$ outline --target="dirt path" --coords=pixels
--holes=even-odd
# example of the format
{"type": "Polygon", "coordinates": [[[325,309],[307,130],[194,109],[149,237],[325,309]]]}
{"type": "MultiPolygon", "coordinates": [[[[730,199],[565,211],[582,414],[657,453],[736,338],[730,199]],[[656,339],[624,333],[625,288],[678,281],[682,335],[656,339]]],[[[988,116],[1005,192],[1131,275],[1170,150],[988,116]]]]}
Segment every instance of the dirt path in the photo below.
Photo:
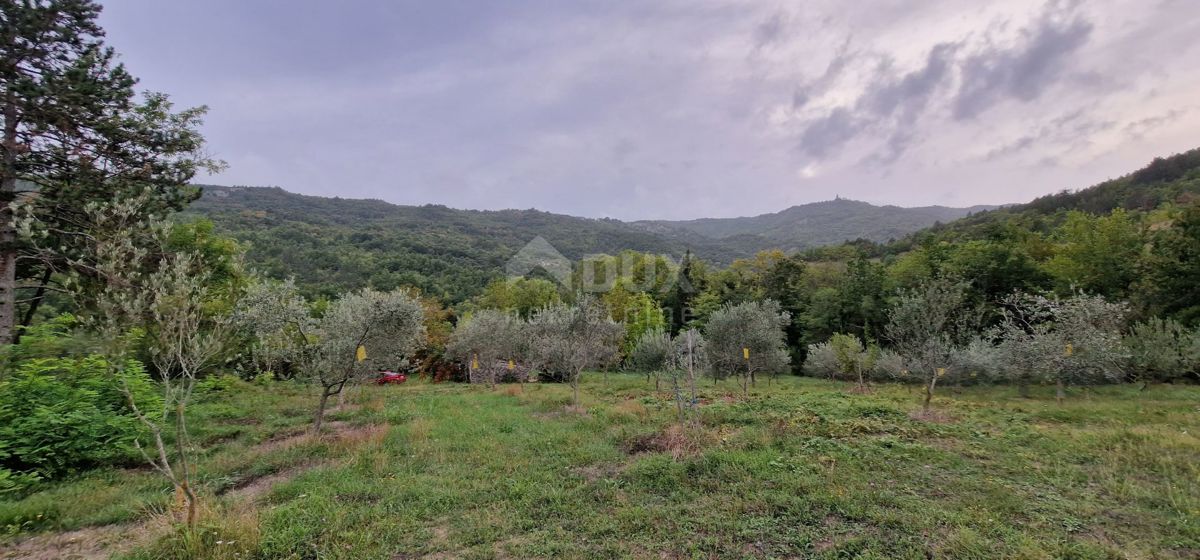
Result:
{"type": "MultiPolygon", "coordinates": [[[[90,527],[59,533],[40,534],[6,543],[0,543],[0,560],[104,560],[148,543],[161,534],[165,527],[151,519],[135,523],[90,527]]],[[[353,426],[343,421],[330,421],[325,423],[326,431],[319,435],[304,432],[266,441],[253,448],[253,452],[267,453],[296,445],[314,438],[332,438],[344,443],[362,443],[381,427],[377,425],[353,426]]],[[[335,463],[332,461],[316,461],[307,464],[249,480],[222,495],[235,504],[251,504],[260,500],[275,486],[290,480],[311,469],[335,463]]]]}

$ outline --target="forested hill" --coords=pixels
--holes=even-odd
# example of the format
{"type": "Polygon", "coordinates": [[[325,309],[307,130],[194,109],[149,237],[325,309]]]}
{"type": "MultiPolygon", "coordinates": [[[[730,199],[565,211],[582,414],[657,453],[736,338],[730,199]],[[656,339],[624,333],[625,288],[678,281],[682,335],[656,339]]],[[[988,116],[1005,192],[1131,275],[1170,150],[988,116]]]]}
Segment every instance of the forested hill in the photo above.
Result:
{"type": "Polygon", "coordinates": [[[1144,167],[1124,176],[1076,191],[1065,191],[1040,197],[1030,202],[979,213],[965,218],[919,231],[885,249],[891,252],[908,250],[913,244],[932,240],[951,241],[994,237],[1015,226],[1043,233],[1060,224],[1069,211],[1080,211],[1092,214],[1106,214],[1118,209],[1134,211],[1150,211],[1167,204],[1188,204],[1200,198],[1200,147],[1167,157],[1156,158],[1144,167]]]}
{"type": "Polygon", "coordinates": [[[965,209],[906,209],[842,200],[796,207],[769,216],[730,220],[738,227],[721,229],[688,226],[696,222],[645,222],[636,224],[607,219],[587,219],[532,210],[475,211],[435,206],[400,206],[377,200],[329,198],[293,194],[279,188],[203,186],[203,196],[189,207],[187,214],[208,217],[221,231],[249,244],[248,259],[257,269],[273,277],[293,276],[309,295],[332,294],[368,285],[383,289],[410,284],[451,303],[478,293],[489,280],[502,274],[505,261],[533,238],[542,236],[567,257],[575,260],[585,255],[633,250],[681,257],[686,249],[713,263],[724,264],[769,248],[797,249],[863,237],[883,242],[969,211],[965,209]]]}
{"type": "Polygon", "coordinates": [[[248,244],[248,258],[255,268],[273,277],[295,276],[299,285],[312,295],[333,294],[365,286],[387,289],[408,284],[450,302],[460,301],[480,291],[490,280],[502,274],[506,260],[537,236],[543,237],[568,258],[576,259],[588,254],[631,250],[680,256],[689,248],[707,259],[723,263],[742,255],[722,242],[695,236],[691,239],[671,238],[634,228],[620,221],[579,218],[532,210],[477,211],[452,209],[442,206],[400,206],[378,200],[331,198],[300,195],[276,188],[203,186],[203,196],[189,207],[187,214],[209,217],[220,231],[248,244]]]}
{"type": "Polygon", "coordinates": [[[865,202],[838,198],[834,200],[791,207],[780,212],[750,217],[728,218],[710,218],[682,221],[639,221],[632,224],[651,231],[676,235],[686,232],[696,233],[710,238],[721,239],[749,235],[763,237],[784,248],[793,249],[840,243],[847,240],[864,239],[879,242],[897,239],[940,222],[949,222],[978,212],[998,208],[994,206],[979,206],[968,208],[956,208],[940,206],[905,208],[894,206],[875,206],[865,202]]]}

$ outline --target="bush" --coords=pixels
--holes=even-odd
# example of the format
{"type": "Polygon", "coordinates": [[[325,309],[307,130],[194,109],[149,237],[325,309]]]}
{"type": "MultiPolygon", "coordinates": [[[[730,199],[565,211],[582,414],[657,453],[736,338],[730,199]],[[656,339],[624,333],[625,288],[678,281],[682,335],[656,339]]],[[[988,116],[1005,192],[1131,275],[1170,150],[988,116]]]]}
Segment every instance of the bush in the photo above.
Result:
{"type": "Polygon", "coordinates": [[[836,378],[839,373],[840,369],[837,353],[833,347],[828,341],[823,343],[813,344],[808,346],[808,356],[803,366],[804,372],[814,377],[825,377],[831,379],[836,378]]]}
{"type": "MultiPolygon", "coordinates": [[[[99,466],[128,463],[138,457],[133,444],[134,439],[143,433],[143,427],[133,415],[121,390],[121,380],[113,378],[105,359],[90,356],[82,358],[41,358],[27,361],[0,382],[0,488],[17,489],[30,483],[34,477],[48,479],[99,466]]],[[[140,362],[130,361],[121,375],[141,407],[149,414],[162,401],[140,362]]]]}
{"type": "Polygon", "coordinates": [[[1142,382],[1159,381],[1171,381],[1182,377],[1189,373],[1200,372],[1200,332],[1189,332],[1179,323],[1170,319],[1151,318],[1148,322],[1136,324],[1124,340],[1124,344],[1129,354],[1128,369],[1133,379],[1142,382]]]}
{"type": "Polygon", "coordinates": [[[1002,357],[1000,349],[984,338],[977,338],[970,341],[964,346],[955,349],[952,355],[950,367],[958,374],[961,382],[971,384],[995,380],[999,378],[1002,372],[1002,357]]]}
{"type": "Polygon", "coordinates": [[[880,349],[878,356],[870,373],[870,378],[875,381],[883,381],[901,379],[905,378],[905,368],[903,358],[897,353],[891,350],[885,349],[880,349]]]}

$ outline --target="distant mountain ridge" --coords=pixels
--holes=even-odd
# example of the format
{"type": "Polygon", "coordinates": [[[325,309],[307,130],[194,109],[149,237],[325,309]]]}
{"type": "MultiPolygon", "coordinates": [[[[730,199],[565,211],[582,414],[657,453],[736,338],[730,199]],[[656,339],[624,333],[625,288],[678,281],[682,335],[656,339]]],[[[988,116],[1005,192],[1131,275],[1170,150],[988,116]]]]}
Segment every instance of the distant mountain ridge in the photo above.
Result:
{"type": "Polygon", "coordinates": [[[849,240],[862,239],[881,242],[899,238],[940,222],[947,222],[1000,207],[982,205],[965,208],[933,206],[907,208],[896,206],[876,206],[866,202],[837,198],[833,200],[793,206],[779,212],[749,217],[727,218],[708,218],[678,221],[653,220],[630,222],[634,226],[665,235],[677,235],[683,230],[715,239],[725,239],[738,236],[756,236],[792,249],[834,244],[849,240]]]}

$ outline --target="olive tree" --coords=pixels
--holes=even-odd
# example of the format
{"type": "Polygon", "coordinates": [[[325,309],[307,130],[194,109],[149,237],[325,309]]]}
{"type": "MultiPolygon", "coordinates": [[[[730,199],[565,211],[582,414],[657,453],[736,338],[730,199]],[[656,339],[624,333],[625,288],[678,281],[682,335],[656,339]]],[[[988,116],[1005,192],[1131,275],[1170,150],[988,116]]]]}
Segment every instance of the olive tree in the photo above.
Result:
{"type": "Polygon", "coordinates": [[[197,512],[197,498],[191,482],[191,442],[187,426],[187,408],[198,378],[217,363],[230,339],[231,327],[230,317],[225,314],[213,314],[205,307],[214,299],[211,290],[211,270],[193,254],[164,255],[161,269],[150,276],[146,286],[150,293],[146,342],[149,356],[159,374],[162,393],[162,409],[158,411],[141,410],[129,386],[123,385],[123,391],[138,418],[150,431],[156,457],[152,456],[137,442],[139,449],[156,470],[164,474],[187,499],[186,524],[194,528],[197,512]],[[170,459],[162,431],[169,428],[174,430],[175,459],[170,459]]]}
{"type": "Polygon", "coordinates": [[[831,337],[829,344],[833,350],[839,372],[847,376],[853,376],[857,378],[857,387],[860,391],[865,390],[865,373],[873,371],[881,353],[878,347],[872,344],[865,345],[856,335],[836,333],[831,337]]]}
{"type": "Polygon", "coordinates": [[[656,391],[661,390],[661,375],[671,367],[674,350],[674,345],[669,334],[661,330],[650,330],[642,333],[636,340],[627,357],[627,363],[638,371],[645,372],[648,381],[653,377],[656,391]]]}
{"type": "Polygon", "coordinates": [[[484,383],[494,387],[506,363],[512,363],[525,354],[524,322],[513,312],[490,309],[482,309],[459,321],[447,344],[447,354],[468,364],[470,383],[484,383]]]}
{"type": "Polygon", "coordinates": [[[974,316],[966,308],[966,289],[963,283],[946,278],[930,280],[915,289],[901,291],[889,314],[889,319],[884,332],[896,352],[903,358],[906,368],[920,377],[925,388],[922,409],[928,415],[938,380],[951,372],[952,360],[957,348],[963,345],[972,332],[970,318],[974,316]]]}
{"type": "MultiPolygon", "coordinates": [[[[123,393],[135,417],[147,428],[152,449],[134,440],[146,460],[170,481],[187,504],[186,524],[194,529],[198,500],[192,485],[191,446],[186,413],[197,379],[218,362],[228,342],[230,320],[224,311],[227,295],[215,288],[212,276],[217,264],[194,252],[176,252],[169,250],[169,223],[151,218],[145,207],[153,202],[151,196],[143,195],[111,201],[95,201],[84,206],[89,230],[76,241],[84,246],[71,268],[67,293],[76,299],[88,325],[94,332],[98,352],[104,356],[112,379],[123,393]],[[128,364],[138,346],[145,349],[157,371],[162,398],[140,403],[129,385],[128,364]],[[89,290],[101,278],[103,290],[89,290]]],[[[17,226],[31,246],[36,247],[53,237],[39,233],[40,216],[22,211],[17,226]]],[[[228,264],[240,268],[240,261],[228,264]]]]}
{"type": "Polygon", "coordinates": [[[424,338],[424,312],[420,302],[405,291],[381,292],[369,289],[347,294],[330,304],[323,317],[318,321],[310,342],[305,348],[302,369],[305,376],[318,382],[322,389],[318,406],[314,417],[313,430],[319,432],[329,398],[341,393],[348,383],[367,374],[378,367],[396,363],[419,347],[424,338]]]}
{"type": "Polygon", "coordinates": [[[748,394],[749,384],[754,382],[758,373],[775,374],[789,370],[790,357],[786,347],[785,328],[790,322],[789,314],[781,311],[777,302],[769,299],[761,302],[748,302],[736,305],[726,304],[710,316],[704,331],[710,368],[716,378],[737,374],[741,377],[744,394],[748,394]]]}
{"type": "Polygon", "coordinates": [[[1060,402],[1064,399],[1066,385],[1118,380],[1124,375],[1120,367],[1129,358],[1122,344],[1121,330],[1127,310],[1125,303],[1110,302],[1099,296],[1080,294],[1064,299],[1017,293],[1005,299],[1002,320],[997,330],[1003,359],[1011,375],[1027,379],[1031,376],[1041,376],[1056,385],[1056,398],[1060,402]]]}
{"type": "Polygon", "coordinates": [[[585,294],[580,296],[576,305],[572,306],[561,304],[551,305],[537,312],[531,319],[528,326],[529,360],[539,369],[563,375],[570,384],[573,392],[573,403],[577,406],[579,402],[579,380],[583,369],[603,366],[611,363],[619,357],[620,345],[625,335],[624,326],[612,320],[604,307],[594,298],[585,294]]]}
{"type": "Polygon", "coordinates": [[[300,294],[292,279],[280,282],[263,279],[249,284],[239,302],[233,316],[234,324],[248,339],[246,343],[255,366],[261,370],[282,375],[296,366],[302,358],[303,351],[309,342],[308,336],[315,330],[315,320],[311,315],[308,303],[300,294]]]}
{"type": "Polygon", "coordinates": [[[1168,381],[1177,379],[1187,374],[1200,372],[1200,331],[1190,331],[1177,321],[1153,317],[1146,321],[1133,326],[1124,341],[1129,357],[1128,363],[1131,375],[1135,380],[1145,384],[1151,381],[1168,381]]]}
{"type": "Polygon", "coordinates": [[[673,350],[668,371],[671,375],[672,386],[681,414],[683,402],[681,383],[685,382],[689,393],[689,397],[686,402],[686,406],[694,414],[697,402],[697,372],[703,370],[708,367],[706,348],[706,342],[700,332],[695,329],[688,329],[677,334],[673,342],[673,350]]]}

